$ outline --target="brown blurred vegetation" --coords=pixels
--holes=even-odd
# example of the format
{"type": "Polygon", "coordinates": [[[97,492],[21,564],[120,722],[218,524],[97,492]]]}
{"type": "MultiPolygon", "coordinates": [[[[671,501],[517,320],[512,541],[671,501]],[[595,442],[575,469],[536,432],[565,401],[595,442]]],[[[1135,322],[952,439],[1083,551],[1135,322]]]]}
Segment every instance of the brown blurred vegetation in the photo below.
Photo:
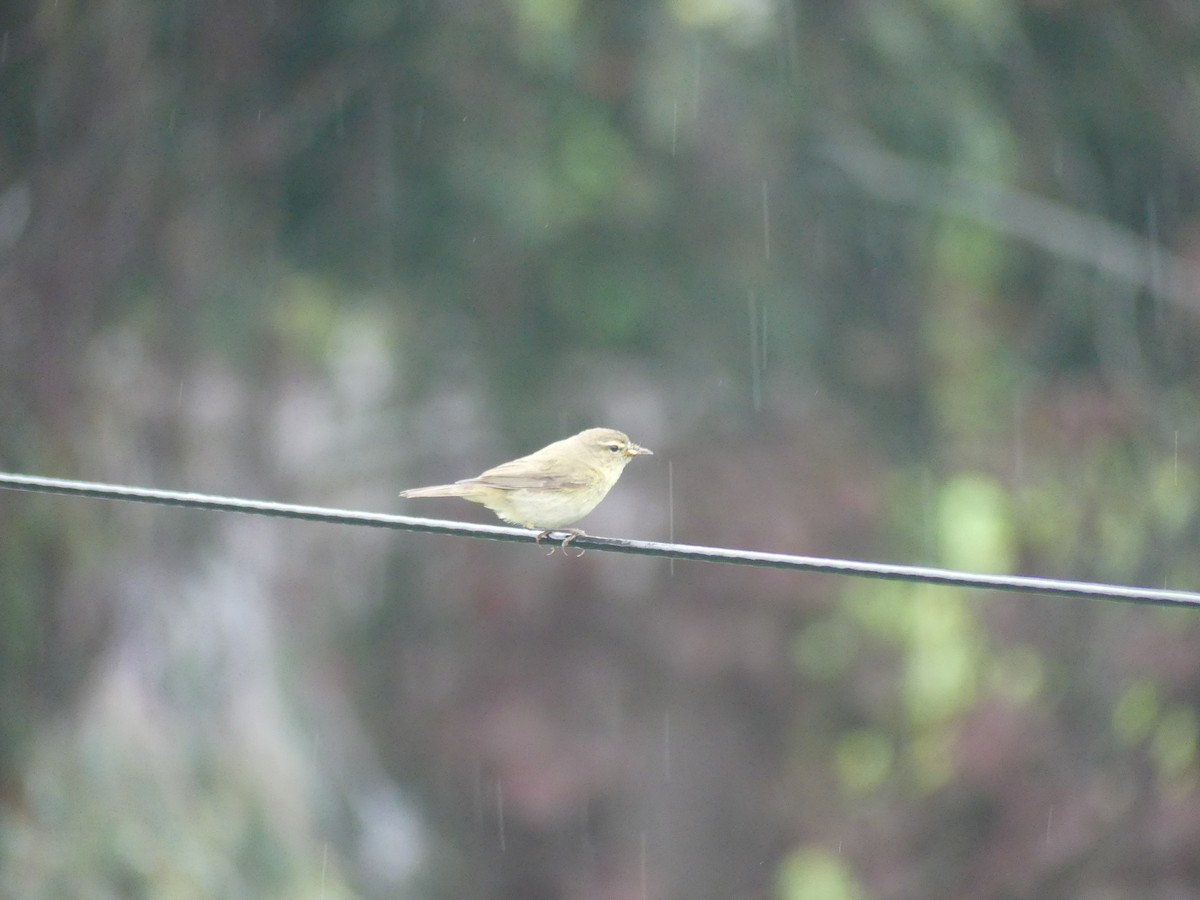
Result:
{"type": "MultiPolygon", "coordinates": [[[[657,454],[631,468],[586,526],[595,533],[1194,589],[1200,584],[1199,384],[1200,18],[1189,5],[1043,2],[490,2],[31,0],[6,6],[0,33],[0,469],[367,509],[400,510],[399,488],[463,476],[591,424],[623,428],[657,454]]],[[[1191,612],[814,577],[519,547],[10,493],[0,495],[0,895],[18,897],[746,898],[1171,898],[1200,894],[1200,626],[1191,612]]],[[[412,511],[449,518],[477,513],[450,503],[412,511]]]]}

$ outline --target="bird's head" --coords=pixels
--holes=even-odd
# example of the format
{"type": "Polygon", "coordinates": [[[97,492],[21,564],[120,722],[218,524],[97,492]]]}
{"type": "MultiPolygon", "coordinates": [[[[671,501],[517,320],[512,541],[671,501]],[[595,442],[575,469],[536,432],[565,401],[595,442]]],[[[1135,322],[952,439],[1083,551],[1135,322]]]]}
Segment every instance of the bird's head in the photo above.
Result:
{"type": "Polygon", "coordinates": [[[601,465],[607,467],[616,464],[622,469],[633,457],[643,455],[653,455],[651,450],[640,446],[630,440],[627,435],[617,430],[606,428],[592,428],[584,431],[575,436],[574,441],[578,442],[580,448],[601,465]]]}

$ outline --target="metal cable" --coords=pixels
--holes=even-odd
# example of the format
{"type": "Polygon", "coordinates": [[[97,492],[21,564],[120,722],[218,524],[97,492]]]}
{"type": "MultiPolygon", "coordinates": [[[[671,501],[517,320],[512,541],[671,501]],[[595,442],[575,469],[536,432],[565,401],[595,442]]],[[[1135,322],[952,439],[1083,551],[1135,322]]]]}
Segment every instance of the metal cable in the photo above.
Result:
{"type": "MultiPolygon", "coordinates": [[[[979,589],[1079,597],[1171,606],[1200,607],[1200,593],[1026,576],[977,574],[947,569],[669,543],[579,535],[571,544],[572,548],[704,562],[723,563],[979,589]]],[[[384,528],[504,541],[534,543],[539,532],[519,528],[485,525],[218,496],[5,473],[0,473],[0,487],[14,490],[127,501],[341,524],[384,528]]]]}

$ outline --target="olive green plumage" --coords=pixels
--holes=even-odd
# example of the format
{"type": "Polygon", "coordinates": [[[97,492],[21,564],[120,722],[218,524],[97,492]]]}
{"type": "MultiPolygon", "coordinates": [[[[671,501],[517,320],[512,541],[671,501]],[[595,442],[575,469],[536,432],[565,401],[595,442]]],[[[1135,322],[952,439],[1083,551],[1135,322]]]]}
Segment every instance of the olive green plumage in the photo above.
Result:
{"type": "Polygon", "coordinates": [[[453,483],[405,490],[399,495],[404,498],[457,497],[481,504],[509,523],[546,532],[566,528],[583,518],[595,508],[617,481],[628,462],[638,455],[652,455],[652,451],[635,444],[622,432],[606,428],[593,428],[551,444],[533,453],[491,468],[477,476],[453,483]]]}

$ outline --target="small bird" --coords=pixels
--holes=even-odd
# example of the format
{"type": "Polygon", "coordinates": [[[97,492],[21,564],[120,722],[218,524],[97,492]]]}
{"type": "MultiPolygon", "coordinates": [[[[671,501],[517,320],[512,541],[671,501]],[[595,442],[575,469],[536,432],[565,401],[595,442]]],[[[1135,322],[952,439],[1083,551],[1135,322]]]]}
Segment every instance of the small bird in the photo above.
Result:
{"type": "Polygon", "coordinates": [[[492,468],[475,477],[449,484],[410,489],[399,493],[402,498],[458,497],[484,505],[507,523],[540,530],[537,543],[553,532],[565,530],[570,532],[561,545],[564,549],[584,531],[569,527],[593,510],[616,482],[630,460],[639,455],[652,455],[652,451],[635,444],[622,432],[607,428],[592,428],[550,444],[535,452],[492,468]]]}

